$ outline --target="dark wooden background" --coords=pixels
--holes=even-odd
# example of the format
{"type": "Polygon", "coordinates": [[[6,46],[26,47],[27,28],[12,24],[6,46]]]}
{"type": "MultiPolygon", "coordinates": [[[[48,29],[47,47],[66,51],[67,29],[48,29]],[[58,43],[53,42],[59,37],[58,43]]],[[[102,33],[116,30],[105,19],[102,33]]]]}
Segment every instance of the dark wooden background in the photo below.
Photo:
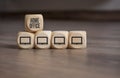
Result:
{"type": "Polygon", "coordinates": [[[119,0],[49,0],[51,1],[45,0],[32,0],[34,1],[28,0],[1,0],[0,3],[0,78],[120,78],[120,9],[119,0]],[[44,30],[53,30],[51,31],[58,30],[83,30],[87,31],[87,43],[88,47],[85,49],[62,49],[64,50],[50,49],[43,50],[37,49],[28,49],[30,50],[19,49],[16,43],[17,33],[20,31],[24,31],[25,27],[24,26],[24,15],[26,14],[30,14],[33,13],[42,13],[44,17],[44,30]]]}
{"type": "Polygon", "coordinates": [[[17,33],[20,31],[24,31],[24,18],[25,17],[22,16],[14,18],[10,17],[8,18],[3,16],[0,20],[0,78],[81,78],[79,77],[86,78],[120,78],[120,22],[115,22],[106,21],[108,22],[102,21],[90,21],[70,20],[66,20],[44,19],[45,24],[44,25],[44,30],[86,30],[87,32],[88,47],[85,49],[62,49],[64,50],[50,49],[43,50],[35,49],[26,50],[20,49],[18,48],[16,42],[17,33]]]}

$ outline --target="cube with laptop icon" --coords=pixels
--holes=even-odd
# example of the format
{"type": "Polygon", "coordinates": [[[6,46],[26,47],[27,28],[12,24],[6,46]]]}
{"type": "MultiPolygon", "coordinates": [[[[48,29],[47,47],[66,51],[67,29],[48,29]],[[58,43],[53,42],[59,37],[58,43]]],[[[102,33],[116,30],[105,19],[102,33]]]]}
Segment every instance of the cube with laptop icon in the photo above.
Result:
{"type": "Polygon", "coordinates": [[[51,31],[39,31],[35,33],[35,47],[37,48],[44,49],[52,47],[51,46],[51,31]]]}
{"type": "Polygon", "coordinates": [[[22,48],[26,49],[31,48],[35,47],[34,46],[34,34],[33,33],[25,32],[19,32],[18,35],[17,42],[19,47],[22,48]]]}
{"type": "Polygon", "coordinates": [[[86,31],[70,31],[69,34],[69,39],[68,44],[69,42],[69,48],[86,48],[87,46],[86,33],[86,31]]]}
{"type": "Polygon", "coordinates": [[[52,47],[53,48],[62,49],[67,48],[68,44],[68,31],[53,31],[52,38],[52,45],[51,43],[52,47]]]}

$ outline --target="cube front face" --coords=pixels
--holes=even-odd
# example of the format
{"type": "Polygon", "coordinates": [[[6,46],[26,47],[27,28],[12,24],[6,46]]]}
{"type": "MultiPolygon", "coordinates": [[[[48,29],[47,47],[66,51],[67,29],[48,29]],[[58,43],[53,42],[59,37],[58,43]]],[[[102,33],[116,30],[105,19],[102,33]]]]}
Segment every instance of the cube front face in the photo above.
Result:
{"type": "Polygon", "coordinates": [[[70,31],[69,36],[69,48],[86,48],[87,46],[86,33],[85,31],[70,31]]]}
{"type": "Polygon", "coordinates": [[[34,34],[26,32],[19,32],[18,35],[17,42],[19,47],[22,48],[26,49],[29,48],[33,48],[34,46],[34,34]]]}
{"type": "Polygon", "coordinates": [[[26,31],[32,32],[36,32],[42,30],[43,30],[43,16],[40,14],[33,14],[31,15],[26,15],[25,18],[25,25],[26,31]]]}
{"type": "Polygon", "coordinates": [[[37,32],[35,35],[35,47],[38,48],[43,49],[50,48],[51,44],[51,31],[39,31],[41,32],[37,32]]]}
{"type": "Polygon", "coordinates": [[[53,32],[52,37],[52,47],[55,48],[61,49],[69,47],[68,46],[68,32],[66,31],[64,32],[60,31],[62,32],[59,31],[57,32],[53,32]]]}

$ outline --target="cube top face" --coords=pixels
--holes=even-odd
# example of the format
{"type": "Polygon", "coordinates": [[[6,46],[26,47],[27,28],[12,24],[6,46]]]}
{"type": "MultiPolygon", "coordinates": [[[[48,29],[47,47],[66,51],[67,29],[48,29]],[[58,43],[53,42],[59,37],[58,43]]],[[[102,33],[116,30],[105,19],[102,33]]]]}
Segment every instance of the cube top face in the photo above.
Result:
{"type": "Polygon", "coordinates": [[[70,31],[69,36],[69,47],[72,48],[86,48],[87,44],[86,36],[86,32],[84,31],[70,31]]]}
{"type": "Polygon", "coordinates": [[[35,47],[38,48],[43,49],[50,48],[51,44],[51,31],[40,31],[36,33],[35,36],[35,47]]]}
{"type": "Polygon", "coordinates": [[[43,30],[43,16],[40,14],[27,14],[29,15],[25,15],[25,25],[26,31],[33,32],[35,32],[43,30]]]}
{"type": "Polygon", "coordinates": [[[67,48],[68,44],[68,32],[66,31],[54,31],[52,35],[52,47],[55,48],[61,49],[66,48],[67,48]]]}
{"type": "Polygon", "coordinates": [[[29,48],[33,48],[34,46],[34,34],[26,32],[19,32],[18,35],[17,42],[19,47],[22,48],[26,49],[29,48]]]}

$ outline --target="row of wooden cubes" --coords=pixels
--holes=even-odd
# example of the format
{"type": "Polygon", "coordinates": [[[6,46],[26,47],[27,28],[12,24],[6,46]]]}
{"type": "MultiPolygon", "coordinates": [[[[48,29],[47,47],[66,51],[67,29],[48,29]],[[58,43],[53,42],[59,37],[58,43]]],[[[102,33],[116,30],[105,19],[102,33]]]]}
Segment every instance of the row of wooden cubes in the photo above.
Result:
{"type": "Polygon", "coordinates": [[[19,47],[22,48],[26,49],[31,48],[38,48],[42,49],[49,48],[59,48],[57,49],[61,48],[59,49],[68,48],[86,48],[87,44],[86,36],[86,32],[84,31],[68,31],[70,32],[66,31],[44,31],[43,29],[44,27],[43,22],[44,24],[43,19],[43,18],[42,14],[28,14],[26,15],[25,16],[25,30],[24,32],[20,32],[18,33],[17,42],[19,47]]]}
{"type": "Polygon", "coordinates": [[[86,31],[68,31],[70,32],[66,31],[55,31],[51,32],[53,31],[49,31],[45,30],[47,31],[37,31],[36,33],[24,32],[19,32],[18,34],[17,41],[19,48],[27,49],[34,48],[44,49],[53,48],[59,49],[72,48],[86,48],[87,46],[87,36],[86,31]]]}

